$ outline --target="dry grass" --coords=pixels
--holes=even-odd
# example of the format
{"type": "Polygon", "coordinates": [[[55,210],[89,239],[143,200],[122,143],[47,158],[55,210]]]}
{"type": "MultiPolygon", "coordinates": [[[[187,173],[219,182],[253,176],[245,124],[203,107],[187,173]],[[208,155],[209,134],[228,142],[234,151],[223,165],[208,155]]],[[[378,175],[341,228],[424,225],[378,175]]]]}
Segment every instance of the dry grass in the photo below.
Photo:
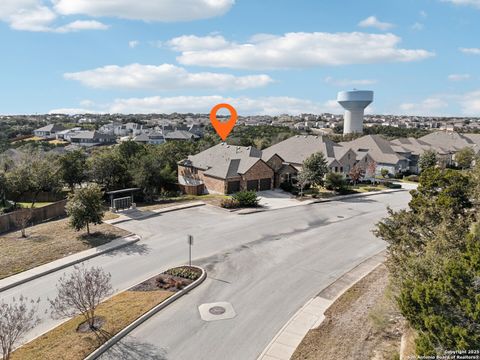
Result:
{"type": "MultiPolygon", "coordinates": [[[[92,333],[79,333],[75,330],[85,320],[79,316],[64,323],[47,333],[20,348],[13,353],[11,359],[16,360],[60,359],[65,360],[79,360],[83,359],[101,345],[107,339],[98,337],[92,333]]],[[[174,292],[159,290],[142,292],[127,291],[115,296],[101,304],[97,311],[97,315],[105,318],[106,322],[102,327],[102,331],[108,333],[108,336],[112,336],[131,323],[136,319],[172,295],[174,292]]]]}
{"type": "Polygon", "coordinates": [[[404,322],[392,299],[388,289],[388,270],[382,265],[356,284],[335,301],[325,314],[326,318],[318,328],[309,331],[293,355],[292,360],[309,359],[313,360],[320,359],[369,360],[389,360],[397,358],[400,347],[400,341],[404,322]]]}
{"type": "Polygon", "coordinates": [[[137,208],[142,211],[155,210],[166,208],[177,205],[182,204],[186,204],[192,202],[202,201],[208,204],[220,206],[221,200],[230,197],[226,195],[214,194],[208,194],[206,195],[201,195],[197,196],[191,195],[184,195],[177,197],[172,198],[168,198],[152,204],[146,204],[137,203],[137,208]]]}
{"type": "Polygon", "coordinates": [[[77,232],[69,227],[67,218],[61,220],[48,222],[27,228],[27,238],[22,238],[20,231],[12,232],[0,236],[0,279],[64,257],[72,254],[98,246],[107,243],[116,238],[127,235],[127,231],[120,229],[108,224],[104,224],[91,226],[91,236],[87,236],[85,232],[77,232]]]}

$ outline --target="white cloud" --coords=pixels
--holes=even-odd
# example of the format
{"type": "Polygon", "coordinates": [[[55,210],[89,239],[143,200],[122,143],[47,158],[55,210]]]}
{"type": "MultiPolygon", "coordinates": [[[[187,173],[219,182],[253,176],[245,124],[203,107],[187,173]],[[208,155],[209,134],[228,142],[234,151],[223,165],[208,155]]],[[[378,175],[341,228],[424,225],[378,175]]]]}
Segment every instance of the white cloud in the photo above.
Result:
{"type": "Polygon", "coordinates": [[[109,107],[109,112],[114,113],[161,113],[184,112],[208,113],[215,104],[222,103],[228,103],[235,107],[239,114],[247,115],[252,114],[270,114],[272,115],[281,114],[319,113],[330,110],[328,103],[318,103],[308,100],[290,97],[264,97],[255,99],[246,97],[235,98],[218,96],[203,96],[195,97],[191,96],[163,97],[155,96],[157,97],[118,99],[109,107]]]}
{"type": "Polygon", "coordinates": [[[456,82],[467,80],[471,78],[471,75],[469,74],[452,74],[448,76],[448,80],[456,82]]]}
{"type": "Polygon", "coordinates": [[[89,109],[77,108],[56,108],[58,109],[53,109],[49,111],[49,114],[65,114],[69,115],[84,114],[98,114],[102,113],[102,112],[89,109]]]}
{"type": "Polygon", "coordinates": [[[57,20],[58,16],[50,7],[45,6],[41,0],[3,0],[0,4],[0,20],[8,23],[12,29],[18,30],[40,32],[51,32],[64,33],[83,30],[106,30],[108,26],[100,22],[92,20],[79,20],[60,26],[54,26],[53,23],[57,20]]]}
{"type": "Polygon", "coordinates": [[[385,31],[390,29],[394,27],[394,24],[393,24],[386,22],[381,22],[378,18],[374,16],[371,16],[359,22],[358,26],[366,28],[367,27],[371,27],[376,28],[382,31],[385,31]]]}
{"type": "Polygon", "coordinates": [[[116,99],[111,103],[100,106],[95,110],[87,108],[61,108],[50,111],[50,113],[65,113],[69,114],[96,113],[122,113],[126,114],[141,113],[167,113],[180,112],[209,113],[212,107],[219,103],[228,103],[235,107],[239,114],[244,115],[251,115],[255,114],[264,115],[292,114],[311,113],[319,114],[324,112],[339,113],[343,111],[335,100],[331,100],[324,102],[317,102],[309,100],[286,96],[253,98],[245,97],[227,97],[216,95],[210,96],[187,96],[165,97],[156,96],[141,98],[134,98],[116,99]]]}
{"type": "Polygon", "coordinates": [[[267,75],[234,76],[230,74],[205,72],[195,73],[190,73],[184,68],[169,64],[153,65],[132,64],[125,66],[110,65],[90,70],[63,74],[66,79],[79,81],[84,85],[94,88],[135,89],[169,90],[184,89],[215,89],[219,90],[232,89],[243,89],[261,87],[270,84],[273,80],[267,75]]]}
{"type": "MultiPolygon", "coordinates": [[[[205,48],[203,37],[189,37],[189,41],[184,41],[185,37],[172,39],[169,43],[181,47],[181,55],[176,58],[183,65],[191,65],[245,69],[272,69],[295,68],[388,62],[407,62],[426,59],[436,54],[422,49],[414,50],[398,48],[401,38],[393,34],[371,34],[358,32],[348,33],[301,33],[288,33],[281,36],[267,35],[263,34],[249,43],[241,44],[230,42],[217,49],[205,48]]],[[[216,41],[219,45],[224,39],[220,36],[216,41]]]]}
{"type": "Polygon", "coordinates": [[[447,108],[449,105],[445,99],[441,97],[430,97],[418,103],[404,103],[400,105],[400,109],[402,114],[407,115],[427,115],[425,116],[434,115],[439,115],[443,109],[447,108]]]}
{"type": "Polygon", "coordinates": [[[480,48],[460,48],[459,50],[464,53],[466,54],[473,55],[480,55],[480,48]]]}
{"type": "Polygon", "coordinates": [[[411,29],[415,31],[419,31],[423,30],[425,26],[423,26],[425,25],[419,22],[415,22],[411,27],[411,29]]]}
{"type": "Polygon", "coordinates": [[[135,48],[141,43],[137,40],[132,40],[128,42],[128,46],[133,49],[134,48],[135,48]]]}
{"type": "Polygon", "coordinates": [[[170,22],[179,21],[186,21],[209,18],[223,15],[230,10],[235,1],[233,0],[53,0],[55,10],[60,14],[67,15],[81,14],[98,17],[104,16],[138,20],[170,22]]]}
{"type": "Polygon", "coordinates": [[[462,110],[463,114],[470,116],[479,116],[480,114],[480,90],[478,90],[463,95],[461,98],[460,103],[462,110]]]}
{"type": "Polygon", "coordinates": [[[186,51],[209,50],[213,50],[225,48],[229,46],[228,41],[223,37],[219,35],[211,36],[207,36],[201,37],[193,35],[185,35],[173,39],[167,42],[166,44],[176,51],[186,51]]]}
{"type": "Polygon", "coordinates": [[[359,79],[355,80],[349,79],[336,79],[332,77],[329,76],[324,79],[325,83],[333,85],[339,87],[361,86],[367,86],[372,85],[377,83],[377,80],[369,79],[359,79]]]}
{"type": "Polygon", "coordinates": [[[77,20],[55,29],[53,31],[61,33],[81,31],[84,30],[106,30],[110,27],[109,26],[97,21],[93,20],[77,20]]]}
{"type": "Polygon", "coordinates": [[[443,2],[447,2],[451,3],[455,5],[466,5],[473,6],[479,8],[480,8],[480,0],[442,0],[443,2]]]}
{"type": "Polygon", "coordinates": [[[428,17],[428,13],[425,11],[423,10],[419,12],[420,17],[425,19],[426,18],[428,17]]]}

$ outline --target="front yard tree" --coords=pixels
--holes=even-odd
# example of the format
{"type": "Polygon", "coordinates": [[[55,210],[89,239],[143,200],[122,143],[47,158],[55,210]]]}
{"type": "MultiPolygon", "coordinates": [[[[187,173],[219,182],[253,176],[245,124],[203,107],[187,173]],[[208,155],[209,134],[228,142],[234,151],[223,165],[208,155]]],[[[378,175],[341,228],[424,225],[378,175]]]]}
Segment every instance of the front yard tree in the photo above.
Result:
{"type": "Polygon", "coordinates": [[[105,298],[112,294],[111,275],[104,272],[100,267],[93,267],[88,269],[83,266],[76,265],[71,275],[63,274],[57,284],[57,296],[54,300],[49,299],[53,318],[68,318],[78,315],[82,315],[92,331],[99,330],[95,324],[95,313],[98,306],[105,298]]]}
{"type": "Polygon", "coordinates": [[[26,333],[39,324],[40,320],[37,315],[39,300],[35,301],[30,301],[22,296],[18,299],[13,298],[11,304],[0,300],[0,343],[2,351],[2,360],[9,360],[12,352],[15,346],[23,337],[26,333]]]}
{"type": "Polygon", "coordinates": [[[328,190],[332,190],[338,193],[344,193],[347,189],[348,188],[347,183],[342,173],[340,173],[331,172],[327,174],[325,181],[325,186],[328,190]]]}
{"type": "Polygon", "coordinates": [[[350,179],[352,180],[354,185],[356,185],[359,180],[364,176],[364,172],[362,168],[356,164],[355,164],[350,171],[349,174],[350,179]]]}
{"type": "Polygon", "coordinates": [[[64,155],[59,159],[60,167],[60,176],[62,181],[73,191],[74,187],[80,184],[87,179],[86,164],[87,156],[83,150],[75,150],[64,155]]]}
{"type": "Polygon", "coordinates": [[[305,187],[310,183],[310,177],[309,173],[304,170],[297,175],[297,185],[300,191],[299,193],[301,198],[302,197],[303,197],[305,187]]]}
{"type": "Polygon", "coordinates": [[[104,215],[103,202],[103,193],[97,184],[92,184],[85,187],[76,189],[74,193],[69,195],[66,210],[70,218],[70,224],[75,230],[79,231],[86,227],[88,235],[90,231],[89,223],[97,224],[101,224],[104,215]]]}
{"type": "Polygon", "coordinates": [[[323,185],[323,181],[325,176],[329,171],[329,170],[325,156],[322,152],[317,152],[308,157],[303,163],[303,169],[306,174],[308,174],[308,179],[311,184],[319,186],[323,185]]]}
{"type": "Polygon", "coordinates": [[[387,178],[389,174],[389,170],[385,168],[382,168],[380,172],[380,173],[383,178],[387,178]]]}
{"type": "Polygon", "coordinates": [[[437,154],[435,150],[431,149],[429,149],[424,152],[424,153],[420,155],[418,162],[418,166],[421,172],[429,168],[437,166],[436,165],[438,160],[437,159],[437,154]]]}
{"type": "Polygon", "coordinates": [[[466,147],[458,151],[455,155],[455,161],[459,167],[463,169],[467,169],[470,168],[475,158],[475,154],[474,150],[470,147],[466,147]]]}

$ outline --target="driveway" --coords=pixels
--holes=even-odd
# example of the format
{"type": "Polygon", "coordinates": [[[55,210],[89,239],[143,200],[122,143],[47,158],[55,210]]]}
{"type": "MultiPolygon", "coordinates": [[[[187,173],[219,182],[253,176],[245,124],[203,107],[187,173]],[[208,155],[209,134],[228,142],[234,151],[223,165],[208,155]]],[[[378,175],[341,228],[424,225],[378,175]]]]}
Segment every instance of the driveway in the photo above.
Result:
{"type": "Polygon", "coordinates": [[[263,207],[267,209],[279,209],[284,208],[301,205],[306,203],[296,200],[292,194],[286,192],[279,189],[275,190],[271,190],[258,192],[257,194],[260,199],[259,204],[263,207]]]}

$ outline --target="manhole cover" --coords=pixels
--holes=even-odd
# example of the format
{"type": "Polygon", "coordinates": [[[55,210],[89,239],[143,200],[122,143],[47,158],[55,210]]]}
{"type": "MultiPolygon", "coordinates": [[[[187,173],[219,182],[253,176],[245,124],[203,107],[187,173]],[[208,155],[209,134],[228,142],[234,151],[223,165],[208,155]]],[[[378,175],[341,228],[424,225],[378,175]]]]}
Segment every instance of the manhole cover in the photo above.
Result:
{"type": "Polygon", "coordinates": [[[221,315],[225,313],[226,309],[224,307],[220,306],[214,306],[209,309],[209,312],[214,315],[221,315]]]}

